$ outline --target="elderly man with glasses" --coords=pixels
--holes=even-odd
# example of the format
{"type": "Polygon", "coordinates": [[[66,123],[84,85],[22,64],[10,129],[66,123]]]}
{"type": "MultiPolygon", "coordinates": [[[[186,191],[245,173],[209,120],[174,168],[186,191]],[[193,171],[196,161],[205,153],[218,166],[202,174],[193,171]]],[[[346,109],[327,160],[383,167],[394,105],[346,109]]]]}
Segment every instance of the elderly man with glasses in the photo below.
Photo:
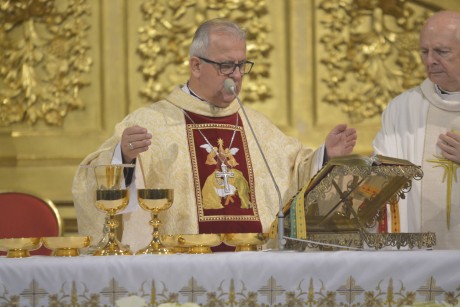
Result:
{"type": "MultiPolygon", "coordinates": [[[[123,242],[135,250],[148,244],[151,238],[150,214],[136,206],[136,188],[151,187],[174,189],[174,204],[161,217],[161,233],[168,234],[228,233],[255,233],[268,232],[272,222],[276,219],[280,202],[275,189],[274,178],[284,203],[306,184],[328,158],[351,153],[356,142],[356,130],[343,124],[337,125],[327,136],[325,144],[315,151],[302,145],[299,141],[284,134],[263,115],[248,108],[246,114],[235,98],[241,90],[244,75],[250,72],[254,64],[246,58],[246,34],[238,25],[227,20],[213,19],[202,24],[195,33],[190,49],[190,77],[186,84],[176,87],[168,97],[131,113],[115,127],[114,136],[108,140],[94,153],[85,158],[82,165],[92,165],[116,163],[133,163],[135,167],[132,174],[127,174],[126,181],[132,191],[129,207],[123,215],[124,228],[123,242]],[[230,92],[224,83],[231,78],[234,90],[230,92]],[[248,128],[252,125],[254,133],[248,128]]],[[[93,236],[95,240],[100,238],[104,215],[96,210],[94,204],[94,179],[81,167],[75,177],[73,189],[80,234],[93,236]]],[[[232,250],[233,247],[221,245],[215,250],[232,250]]]]}

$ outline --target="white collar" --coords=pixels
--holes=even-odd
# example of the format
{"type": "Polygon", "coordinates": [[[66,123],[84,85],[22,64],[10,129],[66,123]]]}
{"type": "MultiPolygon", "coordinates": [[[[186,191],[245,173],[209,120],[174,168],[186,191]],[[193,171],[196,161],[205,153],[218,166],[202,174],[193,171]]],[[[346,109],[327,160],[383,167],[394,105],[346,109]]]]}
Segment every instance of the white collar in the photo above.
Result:
{"type": "Polygon", "coordinates": [[[439,85],[436,84],[435,86],[435,90],[438,95],[444,100],[447,102],[449,102],[456,101],[456,102],[460,101],[460,91],[452,92],[450,92],[440,88],[439,85]]]}

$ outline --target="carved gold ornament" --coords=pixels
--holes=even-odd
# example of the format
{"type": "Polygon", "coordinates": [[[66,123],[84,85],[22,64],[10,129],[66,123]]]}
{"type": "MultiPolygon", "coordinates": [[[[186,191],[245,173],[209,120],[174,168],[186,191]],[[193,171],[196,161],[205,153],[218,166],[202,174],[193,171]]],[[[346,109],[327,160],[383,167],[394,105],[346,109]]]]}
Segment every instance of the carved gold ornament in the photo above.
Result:
{"type": "Polygon", "coordinates": [[[85,37],[90,25],[84,19],[90,12],[85,0],[54,1],[50,0],[0,0],[0,68],[0,126],[8,126],[15,123],[26,122],[33,125],[40,120],[50,125],[60,126],[70,110],[81,108],[85,105],[79,96],[80,89],[89,84],[83,77],[89,72],[92,62],[91,58],[87,54],[89,47],[85,37]]]}
{"type": "Polygon", "coordinates": [[[319,25],[324,28],[325,33],[319,36],[319,43],[324,47],[320,61],[321,69],[325,69],[322,79],[327,88],[327,94],[322,97],[325,103],[340,107],[354,123],[380,115],[383,110],[391,99],[405,90],[419,84],[425,77],[424,69],[419,54],[419,33],[421,26],[433,8],[433,4],[429,9],[423,7],[415,1],[403,0],[370,0],[366,1],[358,0],[322,0],[319,5],[319,25]]]}
{"type": "Polygon", "coordinates": [[[189,76],[189,47],[195,31],[199,25],[205,20],[217,17],[227,18],[237,22],[247,31],[247,59],[256,62],[251,73],[244,77],[247,83],[243,90],[246,102],[258,102],[273,96],[266,82],[270,74],[270,65],[269,55],[273,47],[268,41],[267,37],[270,32],[268,25],[262,18],[268,14],[266,0],[237,0],[233,1],[211,0],[185,0],[163,1],[150,0],[142,2],[141,9],[146,24],[139,29],[139,45],[137,50],[141,58],[140,70],[146,85],[141,89],[140,94],[149,101],[157,101],[165,97],[176,85],[185,83],[189,76]]]}

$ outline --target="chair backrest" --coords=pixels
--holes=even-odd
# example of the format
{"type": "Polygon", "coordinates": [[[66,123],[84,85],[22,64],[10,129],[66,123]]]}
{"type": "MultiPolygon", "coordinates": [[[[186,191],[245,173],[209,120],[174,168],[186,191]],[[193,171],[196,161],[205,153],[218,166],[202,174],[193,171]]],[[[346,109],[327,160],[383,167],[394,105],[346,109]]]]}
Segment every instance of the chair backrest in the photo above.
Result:
{"type": "MultiPolygon", "coordinates": [[[[62,221],[59,213],[54,203],[50,200],[42,198],[32,194],[23,192],[0,192],[0,238],[42,237],[60,236],[62,233],[62,221]]],[[[30,252],[31,255],[50,255],[51,251],[42,246],[41,248],[30,252]]]]}

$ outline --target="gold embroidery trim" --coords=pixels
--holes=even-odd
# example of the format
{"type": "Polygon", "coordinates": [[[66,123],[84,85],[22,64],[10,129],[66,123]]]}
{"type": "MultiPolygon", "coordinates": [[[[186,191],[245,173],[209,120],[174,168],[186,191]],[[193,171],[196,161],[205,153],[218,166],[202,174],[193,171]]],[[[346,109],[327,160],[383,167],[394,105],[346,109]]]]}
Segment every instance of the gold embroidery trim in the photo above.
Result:
{"type": "Polygon", "coordinates": [[[446,221],[448,231],[450,227],[451,203],[452,199],[452,191],[453,181],[457,182],[457,170],[460,166],[459,164],[443,157],[434,155],[435,159],[429,159],[426,161],[436,164],[432,167],[440,167],[444,168],[444,172],[442,180],[443,184],[447,180],[446,186],[447,190],[446,201],[446,221]]]}
{"type": "Polygon", "coordinates": [[[257,203],[255,195],[253,170],[249,154],[249,150],[246,137],[244,131],[241,127],[236,128],[240,132],[248,173],[249,192],[253,211],[253,215],[223,215],[205,216],[203,206],[203,198],[201,190],[196,153],[197,146],[194,139],[193,129],[222,129],[235,130],[235,125],[225,124],[211,124],[207,123],[205,124],[187,124],[187,132],[190,148],[193,176],[194,177],[196,201],[198,208],[198,217],[200,222],[203,221],[260,221],[257,203]]]}
{"type": "Polygon", "coordinates": [[[400,231],[400,221],[399,206],[398,199],[396,198],[390,200],[390,206],[391,226],[391,232],[394,233],[399,233],[400,231]]]}

